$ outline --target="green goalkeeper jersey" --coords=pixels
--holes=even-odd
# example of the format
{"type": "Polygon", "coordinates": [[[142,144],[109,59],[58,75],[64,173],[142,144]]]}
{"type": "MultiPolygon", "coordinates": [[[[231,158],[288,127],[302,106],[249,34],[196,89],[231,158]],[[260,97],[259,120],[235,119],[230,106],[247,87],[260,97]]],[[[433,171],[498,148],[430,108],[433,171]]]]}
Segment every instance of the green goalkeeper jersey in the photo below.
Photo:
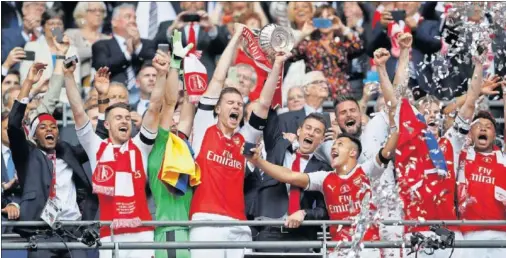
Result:
{"type": "MultiPolygon", "coordinates": [[[[190,188],[183,196],[177,196],[169,192],[165,184],[158,179],[158,174],[163,161],[167,141],[169,137],[169,131],[159,128],[157,136],[155,140],[154,146],[148,158],[148,173],[150,186],[156,205],[156,214],[154,219],[157,221],[185,221],[189,220],[189,215],[190,205],[193,194],[193,189],[190,188]]],[[[155,230],[158,232],[168,231],[178,229],[185,229],[188,227],[176,226],[160,226],[155,230]]]]}

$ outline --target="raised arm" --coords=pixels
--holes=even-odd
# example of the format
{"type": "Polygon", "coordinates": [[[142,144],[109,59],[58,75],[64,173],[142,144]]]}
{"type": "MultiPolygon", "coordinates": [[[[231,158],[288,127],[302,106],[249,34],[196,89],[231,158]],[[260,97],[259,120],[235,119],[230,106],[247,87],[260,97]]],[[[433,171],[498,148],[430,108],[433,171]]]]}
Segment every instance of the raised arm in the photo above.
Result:
{"type": "Polygon", "coordinates": [[[204,92],[203,97],[213,98],[217,99],[219,96],[224,84],[229,68],[232,63],[234,57],[237,50],[238,45],[240,41],[242,31],[245,26],[242,24],[236,23],[234,26],[235,31],[226,48],[225,49],[218,62],[212,78],[205,93],[204,92]]]}
{"type": "Polygon", "coordinates": [[[259,105],[256,105],[253,111],[257,116],[261,118],[266,119],[270,109],[277,85],[280,73],[283,68],[284,62],[291,57],[291,53],[287,53],[279,52],[276,56],[273,66],[272,70],[269,74],[262,89],[258,102],[259,102],[259,105]]]}
{"type": "Polygon", "coordinates": [[[76,128],[81,128],[86,125],[89,120],[89,118],[86,113],[84,107],[80,92],[79,91],[75,82],[74,73],[76,66],[74,61],[72,66],[68,68],[63,67],[64,77],[65,84],[67,97],[70,104],[74,119],[76,128]]]}
{"type": "Polygon", "coordinates": [[[384,147],[382,148],[376,157],[376,160],[378,164],[383,164],[386,163],[381,161],[391,160],[395,155],[395,151],[396,149],[399,136],[398,128],[397,127],[394,118],[396,108],[397,107],[393,106],[391,107],[387,107],[390,109],[388,114],[389,118],[390,129],[390,133],[384,147]]]}
{"type": "Polygon", "coordinates": [[[172,120],[176,104],[177,104],[178,98],[179,74],[181,66],[181,62],[188,52],[193,48],[193,44],[190,44],[183,48],[182,43],[182,33],[177,30],[174,30],[173,33],[172,47],[173,51],[172,55],[170,59],[170,70],[167,79],[165,88],[164,103],[162,110],[162,117],[160,121],[160,126],[165,130],[169,131],[172,123],[172,120]]]}
{"type": "Polygon", "coordinates": [[[383,48],[379,48],[374,53],[374,62],[377,68],[381,90],[385,100],[385,103],[390,103],[393,105],[397,105],[398,100],[396,98],[395,93],[387,72],[386,65],[387,62],[390,57],[389,51],[383,48]]]}
{"type": "Polygon", "coordinates": [[[262,171],[278,181],[283,183],[287,183],[293,185],[306,189],[309,183],[309,177],[304,173],[300,173],[294,172],[289,169],[285,167],[276,165],[269,162],[261,158],[260,159],[262,146],[257,147],[259,148],[254,149],[254,155],[251,157],[247,157],[249,161],[262,171]]]}
{"type": "Polygon", "coordinates": [[[481,86],[483,82],[483,64],[479,58],[473,57],[475,67],[471,78],[467,95],[464,105],[460,108],[458,116],[466,123],[470,123],[471,120],[474,114],[476,103],[480,95],[481,90],[481,86]]]}
{"type": "MultiPolygon", "coordinates": [[[[506,82],[504,80],[503,83],[503,89],[502,87],[503,93],[503,103],[504,101],[503,107],[504,111],[503,122],[504,127],[503,134],[503,140],[506,139],[506,82]]],[[[505,140],[503,144],[503,152],[506,153],[506,140],[505,140]]]]}
{"type": "MultiPolygon", "coordinates": [[[[60,59],[56,59],[56,61],[52,75],[49,81],[49,86],[48,90],[44,96],[41,103],[37,106],[35,115],[42,113],[47,113],[52,114],[56,108],[56,104],[58,103],[60,96],[61,91],[64,83],[63,64],[64,60],[60,59]]],[[[54,37],[53,40],[57,50],[57,55],[62,56],[66,56],[67,52],[70,47],[70,41],[66,34],[63,38],[63,43],[58,43],[54,37]]]]}
{"type": "Polygon", "coordinates": [[[166,84],[168,70],[169,68],[169,56],[161,50],[158,50],[156,55],[153,59],[153,65],[157,71],[157,75],[156,84],[151,95],[149,105],[143,118],[142,125],[144,128],[151,132],[157,132],[158,127],[160,119],[161,108],[164,101],[165,90],[164,88],[166,84]]]}
{"type": "MultiPolygon", "coordinates": [[[[413,39],[411,33],[400,33],[398,36],[398,43],[400,47],[400,55],[398,61],[397,67],[393,82],[394,87],[394,91],[401,90],[402,93],[406,91],[403,89],[395,89],[399,87],[407,88],[408,84],[409,74],[410,51],[412,46],[413,39]]],[[[392,104],[395,105],[397,104],[392,104]]]]}
{"type": "Polygon", "coordinates": [[[196,109],[195,105],[190,102],[187,94],[185,90],[183,104],[181,109],[180,120],[177,129],[178,131],[184,133],[189,139],[193,125],[196,109]]]}

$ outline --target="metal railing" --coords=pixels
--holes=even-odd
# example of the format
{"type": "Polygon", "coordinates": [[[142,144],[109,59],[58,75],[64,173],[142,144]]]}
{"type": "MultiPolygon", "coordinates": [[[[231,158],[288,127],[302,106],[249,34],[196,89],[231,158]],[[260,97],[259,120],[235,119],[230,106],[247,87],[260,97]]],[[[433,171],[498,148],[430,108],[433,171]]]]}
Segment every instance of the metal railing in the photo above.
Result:
{"type": "MultiPolygon", "coordinates": [[[[107,249],[111,250],[128,249],[244,249],[255,249],[260,248],[264,249],[309,248],[321,249],[321,253],[322,257],[326,257],[328,248],[348,248],[352,247],[353,242],[330,241],[324,238],[319,241],[247,241],[225,242],[217,241],[193,242],[105,242],[99,247],[89,247],[81,243],[45,242],[36,244],[36,249],[107,249]]],[[[145,221],[141,223],[145,226],[186,226],[190,227],[201,226],[280,226],[284,225],[284,221],[280,220],[272,221],[145,221]]],[[[416,225],[420,226],[425,225],[469,225],[506,226],[506,220],[477,220],[473,221],[463,220],[451,220],[445,221],[441,220],[421,221],[393,220],[383,220],[380,224],[393,226],[416,225]]],[[[506,248],[506,239],[504,240],[467,240],[455,241],[454,248],[506,248]]],[[[372,242],[362,242],[364,248],[410,248],[411,244],[407,241],[376,241],[372,242]]],[[[352,225],[353,221],[335,220],[330,220],[326,221],[304,221],[301,226],[322,226],[322,235],[326,236],[328,232],[327,226],[332,225],[352,225]]],[[[113,221],[61,221],[62,226],[87,226],[91,225],[110,226],[113,221]]],[[[6,250],[27,249],[33,248],[32,244],[28,242],[6,242],[2,235],[2,249],[6,250]]],[[[7,221],[2,223],[2,226],[9,226],[40,227],[47,226],[43,221],[7,221]]],[[[14,237],[16,234],[9,234],[8,237],[14,237]]]]}

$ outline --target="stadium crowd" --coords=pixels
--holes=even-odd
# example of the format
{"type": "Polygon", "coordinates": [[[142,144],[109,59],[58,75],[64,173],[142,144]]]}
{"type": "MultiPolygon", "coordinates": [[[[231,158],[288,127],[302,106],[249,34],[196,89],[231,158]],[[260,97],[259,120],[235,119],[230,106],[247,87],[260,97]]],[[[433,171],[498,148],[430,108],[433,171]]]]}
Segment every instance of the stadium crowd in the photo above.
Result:
{"type": "MultiPolygon", "coordinates": [[[[63,226],[64,236],[46,233],[60,221],[113,221],[111,226],[101,226],[99,233],[101,242],[267,241],[317,241],[321,227],[300,226],[304,220],[355,220],[353,226],[330,226],[331,240],[352,242],[353,248],[336,248],[329,257],[506,257],[506,249],[417,250],[411,255],[407,249],[361,249],[360,241],[403,240],[419,233],[428,238],[436,234],[426,226],[385,226],[379,222],[384,219],[427,220],[506,220],[506,146],[504,142],[506,107],[505,3],[368,2],[61,2],[2,2],[1,40],[2,86],[2,220],[45,221],[48,227],[2,226],[2,233],[15,233],[37,242],[75,242],[86,227],[63,226]],[[258,52],[258,39],[249,36],[271,23],[288,28],[294,35],[293,50],[271,54],[258,52]],[[141,222],[154,221],[285,220],[284,226],[166,226],[150,227],[141,222]]],[[[216,249],[120,250],[115,257],[198,258],[242,257],[249,252],[312,253],[314,249],[216,249]]],[[[7,257],[113,257],[113,250],[31,250],[1,251],[7,257]]],[[[458,240],[506,240],[505,226],[448,226],[458,240]]]]}

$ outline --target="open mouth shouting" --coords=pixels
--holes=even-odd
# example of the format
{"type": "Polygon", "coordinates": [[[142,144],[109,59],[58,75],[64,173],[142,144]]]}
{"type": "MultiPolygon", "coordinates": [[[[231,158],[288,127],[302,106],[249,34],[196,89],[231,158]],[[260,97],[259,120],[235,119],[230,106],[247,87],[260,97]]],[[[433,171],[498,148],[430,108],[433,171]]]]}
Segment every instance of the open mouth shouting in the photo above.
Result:
{"type": "Polygon", "coordinates": [[[237,124],[239,121],[239,113],[235,111],[232,111],[229,116],[230,120],[235,124],[237,124]]]}
{"type": "Polygon", "coordinates": [[[357,122],[355,119],[350,119],[345,122],[345,126],[348,128],[351,128],[355,126],[357,122]]]}
{"type": "Polygon", "coordinates": [[[332,160],[333,159],[338,158],[339,157],[339,153],[337,151],[333,150],[331,153],[332,160]]]}
{"type": "Polygon", "coordinates": [[[45,140],[49,143],[54,143],[55,141],[55,136],[51,133],[50,133],[45,136],[45,140]]]}
{"type": "Polygon", "coordinates": [[[123,133],[127,133],[128,131],[128,127],[126,126],[120,126],[119,129],[119,131],[123,133]]]}
{"type": "Polygon", "coordinates": [[[478,137],[478,141],[477,142],[481,145],[486,145],[488,142],[488,138],[486,134],[480,133],[478,137]]]}
{"type": "Polygon", "coordinates": [[[302,145],[307,148],[310,148],[312,145],[314,141],[313,139],[309,137],[305,137],[302,141],[302,145]]]}

